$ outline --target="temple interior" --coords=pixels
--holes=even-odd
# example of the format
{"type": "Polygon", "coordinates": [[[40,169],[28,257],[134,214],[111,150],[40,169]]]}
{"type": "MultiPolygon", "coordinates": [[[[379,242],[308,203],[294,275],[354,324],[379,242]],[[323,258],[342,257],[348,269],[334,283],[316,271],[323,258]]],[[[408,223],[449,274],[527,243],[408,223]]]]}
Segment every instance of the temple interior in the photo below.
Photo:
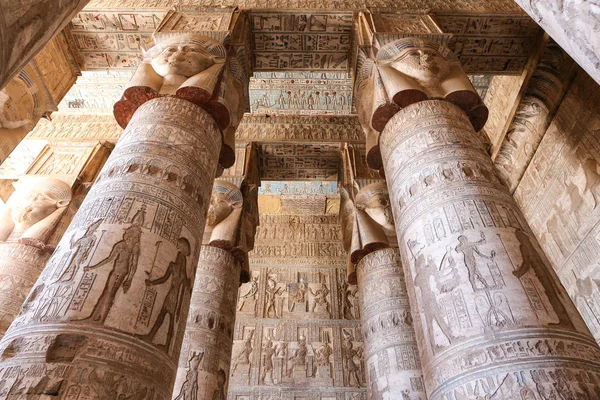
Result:
{"type": "Polygon", "coordinates": [[[75,0],[0,0],[0,399],[129,400],[594,400],[600,397],[600,8],[593,1],[455,0],[75,0]]]}

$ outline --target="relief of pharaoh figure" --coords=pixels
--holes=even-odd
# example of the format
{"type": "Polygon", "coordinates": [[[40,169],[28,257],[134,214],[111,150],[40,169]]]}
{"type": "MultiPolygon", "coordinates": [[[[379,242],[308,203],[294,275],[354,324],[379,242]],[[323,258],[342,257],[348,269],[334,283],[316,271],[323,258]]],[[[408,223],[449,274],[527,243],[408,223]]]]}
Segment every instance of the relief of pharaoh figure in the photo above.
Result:
{"type": "Polygon", "coordinates": [[[49,238],[56,225],[59,221],[71,200],[71,189],[69,185],[59,179],[49,178],[18,184],[16,192],[10,197],[0,215],[0,241],[19,242],[37,245],[44,245],[49,238]]]}

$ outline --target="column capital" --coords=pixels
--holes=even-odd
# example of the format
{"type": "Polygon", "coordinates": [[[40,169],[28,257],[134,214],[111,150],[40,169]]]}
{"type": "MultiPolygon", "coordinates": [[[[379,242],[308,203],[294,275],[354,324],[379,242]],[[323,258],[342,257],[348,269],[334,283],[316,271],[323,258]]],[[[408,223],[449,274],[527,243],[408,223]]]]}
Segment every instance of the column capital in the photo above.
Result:
{"type": "Polygon", "coordinates": [[[459,106],[468,116],[475,130],[480,130],[485,124],[488,114],[487,108],[470,82],[455,54],[444,45],[424,38],[401,38],[379,47],[375,46],[369,49],[369,54],[359,50],[356,87],[358,116],[366,132],[373,131],[377,140],[372,140],[368,150],[370,167],[380,169],[381,159],[370,150],[378,144],[378,135],[396,112],[412,104],[430,99],[443,99],[459,106]]]}
{"type": "Polygon", "coordinates": [[[201,107],[210,114],[218,126],[223,136],[223,144],[219,160],[220,167],[227,168],[232,166],[235,160],[233,145],[235,131],[243,116],[246,106],[245,102],[249,72],[245,51],[246,18],[236,14],[229,30],[212,32],[178,30],[178,25],[173,26],[168,22],[175,18],[184,18],[183,14],[171,10],[153,35],[154,46],[143,52],[144,58],[131,79],[121,99],[114,105],[114,115],[120,126],[125,128],[139,106],[149,100],[157,97],[170,96],[181,98],[201,107]]]}
{"type": "Polygon", "coordinates": [[[256,203],[252,198],[252,194],[258,191],[247,191],[230,182],[219,180],[215,180],[212,194],[208,211],[203,241],[203,245],[220,248],[229,252],[239,261],[241,266],[240,279],[242,283],[249,282],[248,252],[254,248],[254,240],[258,218],[256,203]]]}
{"type": "Polygon", "coordinates": [[[356,285],[356,274],[354,266],[365,256],[377,250],[390,247],[394,241],[395,231],[388,190],[385,181],[381,181],[365,186],[354,194],[350,193],[344,188],[340,188],[341,197],[340,216],[344,248],[348,253],[348,281],[356,285]]]}

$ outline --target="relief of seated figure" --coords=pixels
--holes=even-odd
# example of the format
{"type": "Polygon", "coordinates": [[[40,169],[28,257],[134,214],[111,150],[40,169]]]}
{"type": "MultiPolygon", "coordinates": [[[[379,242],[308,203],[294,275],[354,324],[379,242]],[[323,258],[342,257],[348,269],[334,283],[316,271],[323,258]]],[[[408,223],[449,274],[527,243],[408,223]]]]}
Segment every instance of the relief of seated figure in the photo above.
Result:
{"type": "Polygon", "coordinates": [[[45,178],[40,180],[34,180],[18,184],[16,192],[12,194],[7,203],[0,213],[0,241],[25,243],[40,246],[44,245],[59,221],[71,200],[71,189],[69,185],[60,180],[52,178],[45,178]]]}

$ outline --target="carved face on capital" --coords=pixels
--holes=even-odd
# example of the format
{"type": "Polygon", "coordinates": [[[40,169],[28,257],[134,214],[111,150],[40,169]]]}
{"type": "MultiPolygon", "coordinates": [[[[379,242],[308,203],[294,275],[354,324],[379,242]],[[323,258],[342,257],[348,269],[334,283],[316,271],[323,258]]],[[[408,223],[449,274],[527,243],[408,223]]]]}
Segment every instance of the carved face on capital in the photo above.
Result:
{"type": "Polygon", "coordinates": [[[438,81],[442,80],[448,76],[450,69],[448,61],[433,49],[425,48],[422,49],[412,48],[401,54],[393,61],[389,65],[408,76],[420,81],[438,81]]]}
{"type": "Polygon", "coordinates": [[[233,210],[233,205],[229,199],[225,194],[218,192],[213,192],[210,202],[208,210],[206,223],[210,226],[215,226],[221,222],[231,214],[233,210]]]}
{"type": "Polygon", "coordinates": [[[0,93],[0,128],[14,129],[32,123],[33,114],[35,106],[34,99],[28,87],[18,79],[13,79],[0,93]]]}
{"type": "Polygon", "coordinates": [[[71,194],[70,187],[64,182],[53,179],[48,179],[47,181],[39,183],[28,190],[25,188],[23,195],[18,195],[16,201],[11,201],[12,217],[13,221],[17,224],[28,225],[30,226],[48,217],[56,210],[67,206],[71,198],[71,194]]]}
{"type": "Polygon", "coordinates": [[[206,52],[201,46],[192,44],[186,44],[184,45],[173,45],[167,46],[158,54],[151,59],[151,64],[156,73],[163,77],[170,75],[178,75],[188,78],[197,74],[205,70],[214,64],[214,60],[213,56],[206,52]]]}
{"type": "Polygon", "coordinates": [[[365,190],[364,194],[357,196],[356,203],[357,208],[362,209],[376,222],[384,228],[385,230],[393,232],[394,230],[394,221],[389,196],[387,190],[365,190]]]}

